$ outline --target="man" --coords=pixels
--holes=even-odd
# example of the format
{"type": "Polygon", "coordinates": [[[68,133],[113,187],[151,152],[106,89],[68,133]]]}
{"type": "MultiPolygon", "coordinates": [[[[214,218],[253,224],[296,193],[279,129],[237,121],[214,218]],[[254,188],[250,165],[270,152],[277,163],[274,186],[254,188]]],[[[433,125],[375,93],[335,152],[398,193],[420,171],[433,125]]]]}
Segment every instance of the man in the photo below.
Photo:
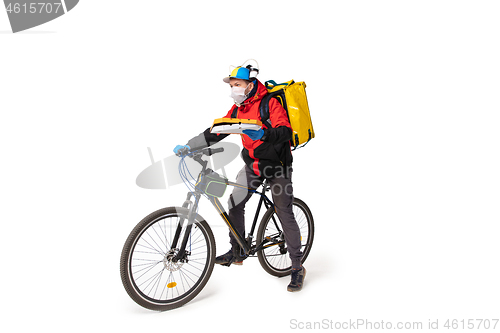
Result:
{"type": "MultiPolygon", "coordinates": [[[[292,158],[289,140],[292,136],[292,130],[285,110],[276,99],[271,98],[269,102],[269,116],[270,124],[264,124],[260,130],[245,130],[241,135],[243,146],[242,155],[245,165],[238,174],[236,182],[255,190],[266,178],[270,185],[277,214],[282,224],[286,243],[292,263],[292,270],[291,281],[287,288],[288,291],[299,291],[302,287],[306,271],[301,262],[302,256],[300,231],[292,210],[293,190],[291,178],[292,174],[292,158]]],[[[250,75],[251,66],[235,68],[223,81],[229,84],[231,88],[231,95],[235,103],[224,118],[240,118],[261,120],[259,108],[263,97],[267,94],[267,89],[260,81],[250,75]]],[[[250,199],[251,193],[245,189],[235,187],[229,199],[229,217],[235,227],[241,235],[245,235],[244,216],[245,203],[250,199]]],[[[225,138],[228,134],[211,134],[208,127],[204,132],[188,141],[186,146],[177,145],[173,152],[183,148],[195,150],[212,145],[225,138]]],[[[240,251],[239,246],[230,232],[231,249],[226,253],[216,258],[216,263],[229,266],[230,264],[241,265],[245,258],[240,251]]]]}

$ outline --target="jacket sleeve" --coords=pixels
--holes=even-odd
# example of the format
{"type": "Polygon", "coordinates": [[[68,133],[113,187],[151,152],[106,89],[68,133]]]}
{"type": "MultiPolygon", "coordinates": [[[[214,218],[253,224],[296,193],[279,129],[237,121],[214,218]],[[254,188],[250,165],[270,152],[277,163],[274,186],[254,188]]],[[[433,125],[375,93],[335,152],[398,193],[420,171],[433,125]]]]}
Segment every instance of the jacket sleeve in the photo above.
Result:
{"type": "Polygon", "coordinates": [[[269,106],[270,120],[273,128],[264,129],[264,137],[260,140],[271,143],[276,144],[288,141],[292,138],[292,129],[287,116],[286,111],[281,105],[274,97],[269,100],[269,106]]]}
{"type": "MultiPolygon", "coordinates": [[[[204,131],[198,135],[188,141],[187,144],[192,150],[197,150],[203,148],[208,147],[226,138],[230,134],[218,134],[210,133],[211,126],[204,131]]],[[[231,108],[224,118],[231,118],[231,113],[232,115],[233,108],[231,108]]]]}

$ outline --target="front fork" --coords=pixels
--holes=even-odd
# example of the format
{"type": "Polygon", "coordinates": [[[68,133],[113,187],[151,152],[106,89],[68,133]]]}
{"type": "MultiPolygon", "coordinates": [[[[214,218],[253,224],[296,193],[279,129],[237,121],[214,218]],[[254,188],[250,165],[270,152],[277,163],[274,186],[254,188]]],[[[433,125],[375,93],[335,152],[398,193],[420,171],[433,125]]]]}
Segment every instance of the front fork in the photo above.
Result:
{"type": "MultiPolygon", "coordinates": [[[[199,200],[201,195],[197,193],[193,195],[190,191],[187,195],[186,201],[182,205],[183,208],[189,208],[189,212],[188,212],[186,229],[182,239],[176,255],[172,260],[174,262],[187,262],[187,256],[191,253],[185,250],[190,236],[192,227],[194,223],[199,200]],[[194,203],[190,200],[194,195],[194,203]]],[[[175,234],[173,239],[171,248],[176,249],[179,242],[182,230],[185,224],[185,218],[180,218],[176,230],[175,234]]]]}

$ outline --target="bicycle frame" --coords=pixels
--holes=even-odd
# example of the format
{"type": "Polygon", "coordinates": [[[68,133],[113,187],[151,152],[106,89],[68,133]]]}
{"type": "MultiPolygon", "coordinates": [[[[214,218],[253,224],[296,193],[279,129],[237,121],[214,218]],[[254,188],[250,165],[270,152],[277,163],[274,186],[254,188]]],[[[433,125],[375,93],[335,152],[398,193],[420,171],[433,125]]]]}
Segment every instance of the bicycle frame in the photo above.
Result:
{"type": "MultiPolygon", "coordinates": [[[[262,190],[259,192],[255,190],[234,182],[228,181],[227,185],[246,189],[250,192],[260,194],[260,199],[256,211],[250,232],[247,239],[237,231],[220,201],[217,197],[211,196],[207,197],[217,211],[227,226],[246,256],[250,256],[267,247],[269,242],[274,242],[270,245],[282,245],[284,242],[275,242],[271,239],[265,239],[259,244],[252,245],[256,226],[262,206],[263,204],[267,209],[274,207],[274,203],[267,197],[265,193],[269,188],[266,179],[262,185],[262,190]]],[[[201,189],[195,188],[194,192],[189,192],[182,207],[189,209],[188,220],[186,227],[186,231],[183,238],[177,254],[173,260],[182,262],[186,260],[186,256],[190,254],[186,251],[186,247],[189,237],[191,229],[195,219],[199,201],[202,195],[201,189]],[[194,195],[194,202],[191,200],[194,195]]],[[[180,219],[172,244],[172,248],[177,248],[181,232],[184,226],[184,219],[180,219]]],[[[211,169],[206,169],[207,161],[203,161],[200,156],[195,156],[194,159],[203,166],[199,176],[204,175],[211,169]]],[[[278,226],[273,216],[273,221],[279,230],[278,226]]]]}

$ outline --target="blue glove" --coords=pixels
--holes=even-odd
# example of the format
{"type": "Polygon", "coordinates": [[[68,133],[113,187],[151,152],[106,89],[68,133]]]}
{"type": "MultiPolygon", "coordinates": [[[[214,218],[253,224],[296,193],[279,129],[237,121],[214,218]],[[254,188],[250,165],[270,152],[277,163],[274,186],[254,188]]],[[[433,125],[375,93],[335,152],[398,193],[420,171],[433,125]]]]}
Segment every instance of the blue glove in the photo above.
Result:
{"type": "Polygon", "coordinates": [[[264,130],[262,129],[258,129],[260,130],[243,130],[243,133],[249,136],[250,138],[251,139],[255,141],[261,139],[264,134],[264,130]]]}
{"type": "Polygon", "coordinates": [[[186,149],[190,150],[190,147],[187,145],[178,145],[173,149],[175,150],[173,150],[176,155],[181,149],[183,149],[188,148],[186,149]]]}

